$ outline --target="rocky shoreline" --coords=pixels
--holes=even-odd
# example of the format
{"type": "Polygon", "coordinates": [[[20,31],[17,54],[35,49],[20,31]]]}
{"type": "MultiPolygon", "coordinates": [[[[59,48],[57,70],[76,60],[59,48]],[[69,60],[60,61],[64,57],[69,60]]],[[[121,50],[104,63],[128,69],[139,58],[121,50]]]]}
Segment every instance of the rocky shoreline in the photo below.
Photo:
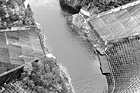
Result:
{"type": "MultiPolygon", "coordinates": [[[[71,14],[67,11],[63,11],[63,9],[61,10],[65,13],[63,13],[67,21],[68,26],[71,30],[79,35],[85,39],[93,45],[93,49],[95,49],[96,51],[96,49],[100,50],[101,54],[103,52],[106,46],[106,44],[107,42],[102,39],[96,30],[91,24],[90,21],[100,17],[105,16],[109,14],[117,12],[132,6],[138,5],[140,2],[139,0],[134,0],[134,1],[132,0],[132,1],[125,3],[127,4],[122,4],[122,5],[112,9],[105,11],[103,11],[99,13],[93,13],[84,6],[82,6],[79,12],[80,13],[72,14],[70,15],[71,14]],[[69,15],[67,15],[68,13],[69,15]]],[[[94,10],[94,8],[91,8],[91,10],[94,10]]],[[[67,2],[69,1],[65,0],[63,0],[67,2]]],[[[73,6],[71,5],[71,7],[75,7],[73,6]]]]}
{"type": "MultiPolygon", "coordinates": [[[[124,4],[122,4],[116,7],[105,11],[103,10],[97,13],[94,13],[87,9],[87,7],[82,7],[79,13],[73,14],[71,16],[67,16],[66,19],[68,23],[69,28],[70,28],[80,36],[81,36],[87,40],[93,47],[93,49],[98,56],[98,59],[100,63],[100,66],[102,74],[106,76],[108,87],[107,91],[104,93],[134,93],[139,92],[138,87],[139,89],[139,80],[133,80],[132,81],[133,77],[137,78],[139,71],[140,73],[139,66],[134,64],[139,64],[139,58],[138,56],[140,52],[139,51],[139,42],[137,42],[139,39],[139,25],[137,25],[139,22],[139,11],[140,1],[138,0],[134,1],[132,0],[132,2],[128,2],[124,4]],[[136,20],[132,21],[131,18],[136,20]],[[134,83],[133,85],[130,83],[134,83]],[[133,22],[136,21],[135,23],[133,22]],[[136,42],[138,43],[133,43],[136,42]]],[[[115,0],[118,1],[120,0],[115,0]]]]}
{"type": "Polygon", "coordinates": [[[85,17],[84,16],[82,13],[77,13],[79,14],[75,14],[70,16],[65,16],[65,19],[66,17],[68,27],[75,33],[77,33],[77,35],[81,36],[81,37],[92,45],[93,50],[97,51],[96,50],[97,47],[99,50],[104,51],[100,49],[104,48],[103,43],[104,45],[104,43],[96,31],[96,29],[95,31],[93,27],[92,29],[89,25],[91,25],[87,22],[87,18],[85,17]]]}

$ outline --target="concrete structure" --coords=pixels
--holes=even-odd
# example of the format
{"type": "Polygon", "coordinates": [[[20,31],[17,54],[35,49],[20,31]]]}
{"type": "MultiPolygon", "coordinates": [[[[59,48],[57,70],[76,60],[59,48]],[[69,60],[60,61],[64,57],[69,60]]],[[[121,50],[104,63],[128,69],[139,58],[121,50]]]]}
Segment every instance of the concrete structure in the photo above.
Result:
{"type": "Polygon", "coordinates": [[[108,84],[108,93],[140,93],[140,47],[140,23],[140,14],[139,16],[140,10],[140,4],[138,4],[123,9],[119,11],[108,14],[89,20],[90,26],[93,30],[93,32],[97,32],[94,34],[96,34],[105,42],[104,45],[105,47],[102,53],[104,54],[99,57],[103,60],[100,60],[101,68],[102,73],[106,76],[108,84]]]}

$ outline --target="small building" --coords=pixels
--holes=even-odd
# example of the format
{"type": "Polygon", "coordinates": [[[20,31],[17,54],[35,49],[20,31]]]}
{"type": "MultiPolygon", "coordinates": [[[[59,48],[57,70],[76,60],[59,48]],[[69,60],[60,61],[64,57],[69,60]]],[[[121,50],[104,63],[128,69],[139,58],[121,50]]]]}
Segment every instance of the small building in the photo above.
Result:
{"type": "Polygon", "coordinates": [[[81,13],[86,16],[89,17],[90,17],[90,13],[87,9],[86,7],[82,7],[80,11],[80,13],[81,13]]]}

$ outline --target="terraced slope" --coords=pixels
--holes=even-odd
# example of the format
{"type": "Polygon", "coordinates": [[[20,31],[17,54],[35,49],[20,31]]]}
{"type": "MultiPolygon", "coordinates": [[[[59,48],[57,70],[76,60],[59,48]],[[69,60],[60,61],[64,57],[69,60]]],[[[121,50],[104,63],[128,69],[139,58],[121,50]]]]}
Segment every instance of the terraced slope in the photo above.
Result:
{"type": "Polygon", "coordinates": [[[42,49],[39,37],[39,30],[35,27],[31,28],[26,28],[14,30],[10,31],[12,30],[7,31],[1,30],[0,35],[1,40],[0,41],[0,52],[1,50],[0,55],[1,55],[0,58],[0,74],[11,69],[12,68],[14,68],[20,65],[30,62],[32,60],[42,57],[44,55],[44,51],[42,49]]]}

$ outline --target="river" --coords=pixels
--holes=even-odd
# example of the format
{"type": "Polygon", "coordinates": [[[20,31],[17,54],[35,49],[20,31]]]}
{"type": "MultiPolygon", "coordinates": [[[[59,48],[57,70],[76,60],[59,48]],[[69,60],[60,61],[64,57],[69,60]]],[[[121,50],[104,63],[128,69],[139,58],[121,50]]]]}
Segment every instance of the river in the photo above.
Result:
{"type": "Polygon", "coordinates": [[[61,10],[58,1],[54,0],[30,0],[30,3],[33,10],[35,14],[34,16],[37,22],[41,24],[43,34],[45,35],[45,44],[51,53],[53,53],[56,57],[58,62],[60,63],[67,68],[68,71],[72,80],[72,84],[76,93],[103,93],[104,88],[106,88],[106,81],[105,76],[102,75],[100,71],[99,64],[99,63],[91,48],[90,44],[89,44],[82,39],[82,38],[78,36],[69,29],[66,24],[66,20],[65,19],[61,13],[61,10]]]}

